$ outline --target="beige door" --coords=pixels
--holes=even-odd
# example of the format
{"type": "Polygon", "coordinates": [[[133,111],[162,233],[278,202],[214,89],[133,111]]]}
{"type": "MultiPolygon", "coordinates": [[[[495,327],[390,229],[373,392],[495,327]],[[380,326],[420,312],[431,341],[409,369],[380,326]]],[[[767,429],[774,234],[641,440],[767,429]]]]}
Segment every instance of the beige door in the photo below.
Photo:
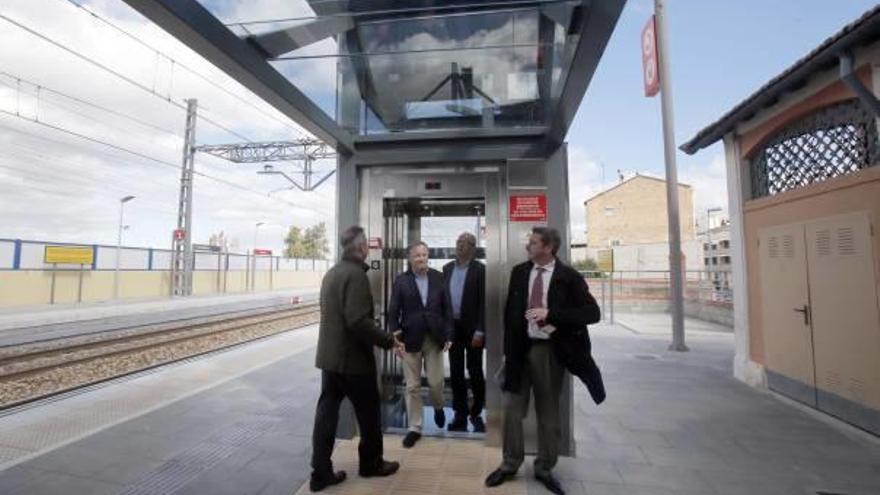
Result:
{"type": "Polygon", "coordinates": [[[762,319],[764,332],[768,385],[773,389],[798,400],[816,406],[813,345],[809,316],[809,300],[804,232],[804,224],[793,224],[762,229],[759,233],[759,257],[762,300],[762,319]]]}
{"type": "Polygon", "coordinates": [[[880,326],[870,219],[866,211],[816,220],[805,225],[808,257],[809,290],[811,298],[818,398],[818,407],[868,429],[880,428],[880,326]]]}

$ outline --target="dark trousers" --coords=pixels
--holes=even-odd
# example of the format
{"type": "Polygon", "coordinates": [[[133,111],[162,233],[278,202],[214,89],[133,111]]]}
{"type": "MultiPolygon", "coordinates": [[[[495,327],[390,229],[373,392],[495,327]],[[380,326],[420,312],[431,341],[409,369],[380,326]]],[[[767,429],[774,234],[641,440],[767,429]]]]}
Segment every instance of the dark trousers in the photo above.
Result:
{"type": "Polygon", "coordinates": [[[527,414],[530,398],[530,393],[534,393],[537,424],[538,452],[534,462],[534,473],[549,475],[557,461],[561,433],[560,398],[564,373],[564,367],[558,362],[552,343],[548,340],[532,340],[521,375],[521,388],[519,393],[504,393],[505,406],[503,420],[502,447],[503,457],[502,470],[509,473],[515,473],[524,461],[524,443],[523,420],[527,414]]]}
{"type": "Polygon", "coordinates": [[[364,470],[371,470],[378,466],[382,459],[383,449],[380,409],[380,398],[375,375],[349,375],[326,371],[322,371],[321,393],[317,404],[312,441],[313,445],[312,464],[313,473],[322,476],[329,476],[333,471],[331,457],[334,446],[341,402],[347,396],[353,405],[359,428],[361,437],[358,449],[360,468],[364,470]]]}
{"type": "MultiPolygon", "coordinates": [[[[456,418],[463,418],[467,416],[478,416],[483,410],[485,403],[485,380],[483,370],[483,348],[472,348],[470,339],[457,338],[451,347],[449,353],[450,371],[453,394],[453,408],[456,418]],[[465,378],[465,366],[469,375],[473,401],[472,406],[468,410],[468,403],[467,382],[465,378]]],[[[471,334],[460,326],[460,322],[456,320],[456,336],[471,334]]]]}

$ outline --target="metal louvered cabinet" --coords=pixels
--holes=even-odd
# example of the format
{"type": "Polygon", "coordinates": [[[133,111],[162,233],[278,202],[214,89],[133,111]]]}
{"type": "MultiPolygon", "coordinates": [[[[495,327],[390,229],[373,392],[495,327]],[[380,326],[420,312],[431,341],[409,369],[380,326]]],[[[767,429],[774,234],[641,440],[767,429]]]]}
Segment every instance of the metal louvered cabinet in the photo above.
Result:
{"type": "Polygon", "coordinates": [[[880,325],[870,216],[867,212],[858,212],[811,221],[805,224],[809,286],[811,304],[818,408],[870,431],[880,434],[880,325]]]}
{"type": "Polygon", "coordinates": [[[809,319],[810,315],[804,232],[804,224],[791,224],[762,229],[759,233],[759,256],[761,296],[761,314],[765,348],[767,379],[770,388],[804,403],[816,406],[814,361],[812,331],[809,319]]]}

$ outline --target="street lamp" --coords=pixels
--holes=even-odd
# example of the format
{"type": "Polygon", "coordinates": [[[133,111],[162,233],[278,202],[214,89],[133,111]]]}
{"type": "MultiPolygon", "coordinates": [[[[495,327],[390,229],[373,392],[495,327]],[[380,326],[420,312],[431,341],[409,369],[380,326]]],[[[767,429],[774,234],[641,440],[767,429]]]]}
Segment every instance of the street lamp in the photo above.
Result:
{"type": "Polygon", "coordinates": [[[265,222],[255,222],[255,227],[254,240],[252,252],[252,262],[251,281],[250,279],[251,287],[251,291],[255,290],[256,266],[256,254],[255,252],[257,248],[258,236],[259,227],[265,225],[265,222]]]}
{"type": "Polygon", "coordinates": [[[124,204],[136,197],[132,195],[128,195],[120,199],[120,203],[119,220],[117,240],[116,255],[114,279],[114,298],[119,298],[119,283],[120,261],[121,247],[122,233],[124,229],[123,220],[124,204]]]}
{"type": "Polygon", "coordinates": [[[258,231],[259,227],[265,225],[265,222],[257,222],[255,225],[255,229],[254,240],[253,249],[257,249],[258,231]]]}
{"type": "Polygon", "coordinates": [[[707,257],[708,264],[706,264],[706,273],[707,283],[708,281],[711,288],[712,282],[710,278],[711,263],[712,257],[712,249],[711,232],[710,217],[711,213],[719,212],[723,209],[719,207],[713,207],[706,210],[706,228],[708,259],[707,257]]]}

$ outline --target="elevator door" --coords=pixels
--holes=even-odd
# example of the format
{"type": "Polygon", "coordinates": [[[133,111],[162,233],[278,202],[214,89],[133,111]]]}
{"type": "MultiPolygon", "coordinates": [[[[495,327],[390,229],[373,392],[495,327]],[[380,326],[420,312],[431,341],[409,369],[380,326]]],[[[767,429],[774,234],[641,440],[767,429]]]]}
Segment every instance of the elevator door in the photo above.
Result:
{"type": "MultiPolygon", "coordinates": [[[[408,269],[407,247],[417,241],[425,242],[429,247],[429,267],[439,271],[455,257],[455,243],[459,233],[468,232],[477,236],[477,247],[476,258],[482,262],[486,259],[485,240],[481,238],[485,205],[485,198],[445,198],[433,199],[411,198],[386,198],[383,202],[383,215],[385,219],[385,238],[389,239],[382,256],[383,271],[382,276],[384,288],[382,302],[383,313],[387,314],[394,281],[399,275],[408,269]]],[[[384,407],[386,432],[404,432],[408,426],[405,402],[405,384],[401,362],[392,352],[384,352],[380,376],[384,407]]],[[[423,435],[436,435],[447,433],[433,423],[433,412],[428,399],[428,383],[423,376],[422,385],[424,427],[422,431],[423,435]]],[[[444,354],[444,394],[446,419],[450,421],[455,414],[451,408],[452,395],[448,354],[444,354]]],[[[482,434],[471,434],[472,437],[482,437],[482,434]]]]}
{"type": "MultiPolygon", "coordinates": [[[[395,278],[407,269],[406,248],[415,241],[422,241],[429,245],[429,267],[438,270],[454,258],[456,238],[463,232],[470,232],[477,237],[477,259],[486,265],[486,350],[483,361],[487,382],[500,364],[500,337],[499,266],[501,258],[499,220],[498,175],[490,171],[471,171],[467,174],[423,170],[373,170],[363,171],[360,207],[362,221],[371,239],[370,274],[377,314],[385,325],[387,307],[395,278]]],[[[402,363],[392,352],[381,352],[379,356],[384,428],[390,433],[405,433],[408,428],[404,394],[405,390],[402,363]]],[[[451,433],[434,425],[427,384],[423,377],[423,434],[484,438],[483,434],[475,434],[470,426],[467,433],[451,433]]],[[[496,425],[500,423],[500,395],[489,385],[484,414],[488,435],[498,434],[496,425]]],[[[443,354],[445,382],[444,393],[446,418],[449,422],[453,416],[448,354],[443,354]]]]}

